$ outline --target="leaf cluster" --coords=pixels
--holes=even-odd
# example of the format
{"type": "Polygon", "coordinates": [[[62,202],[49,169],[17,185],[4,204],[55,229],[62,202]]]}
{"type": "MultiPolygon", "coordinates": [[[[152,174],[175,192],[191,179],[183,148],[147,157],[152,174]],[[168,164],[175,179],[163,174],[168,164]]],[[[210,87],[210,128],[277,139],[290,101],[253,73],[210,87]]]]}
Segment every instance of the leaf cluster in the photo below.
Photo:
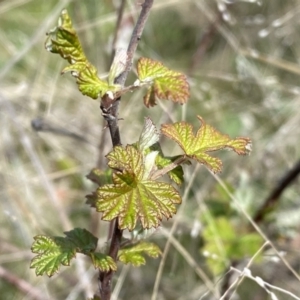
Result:
{"type": "MultiPolygon", "coordinates": [[[[59,237],[57,236],[51,237],[43,235],[34,236],[34,242],[31,248],[33,253],[38,254],[32,259],[30,267],[35,269],[36,275],[41,275],[45,274],[50,277],[59,271],[60,265],[69,266],[72,259],[79,253],[83,254],[89,257],[95,269],[98,269],[103,272],[116,271],[117,267],[116,262],[108,255],[97,251],[97,247],[98,239],[88,231],[86,229],[76,228],[65,233],[65,237],[59,237]]],[[[159,248],[155,244],[143,241],[128,245],[119,250],[118,257],[119,260],[126,264],[130,263],[134,266],[139,266],[145,263],[145,254],[151,257],[158,257],[161,253],[159,248]]]]}
{"type": "MultiPolygon", "coordinates": [[[[204,165],[214,173],[220,172],[222,168],[222,163],[220,159],[211,155],[211,152],[224,149],[232,150],[241,156],[250,152],[251,140],[242,137],[233,139],[205,123],[202,117],[197,116],[200,123],[200,127],[195,134],[192,124],[185,122],[178,122],[171,124],[163,124],[160,132],[149,118],[145,118],[145,123],[139,138],[135,143],[124,146],[120,145],[116,146],[107,156],[109,172],[105,174],[95,168],[87,177],[99,186],[96,191],[87,197],[87,202],[101,214],[103,220],[108,221],[116,220],[120,230],[127,229],[132,232],[138,225],[143,229],[158,228],[163,218],[170,218],[177,212],[177,207],[181,202],[181,197],[177,187],[172,184],[179,186],[184,182],[183,164],[189,164],[193,161],[204,165]],[[170,157],[163,154],[159,140],[161,134],[177,143],[183,152],[176,156],[170,157]],[[166,182],[164,175],[169,175],[170,182],[166,182]],[[108,174],[112,174],[111,180],[107,180],[108,174]]],[[[137,65],[138,78],[133,85],[125,87],[115,84],[115,79],[124,71],[127,60],[127,53],[122,50],[118,51],[110,69],[108,80],[99,79],[96,68],[89,62],[84,53],[76,32],[73,28],[68,12],[63,9],[57,26],[49,32],[46,42],[46,49],[53,53],[57,53],[71,64],[63,69],[62,74],[69,72],[75,77],[80,91],[93,99],[100,98],[101,104],[105,102],[107,110],[122,94],[143,86],[148,86],[143,102],[148,108],[154,106],[158,99],[166,99],[181,104],[186,103],[189,97],[189,85],[184,74],[169,69],[160,62],[147,58],[139,58],[137,65]]],[[[91,258],[93,266],[103,272],[115,271],[117,267],[116,263],[111,257],[96,250],[98,239],[85,229],[77,228],[65,233],[65,237],[36,236],[32,248],[32,252],[38,255],[32,260],[31,267],[35,269],[37,275],[47,274],[51,276],[58,271],[60,265],[69,265],[71,260],[78,252],[91,258]]],[[[121,248],[118,253],[118,260],[137,266],[145,263],[144,254],[156,258],[161,252],[156,245],[144,241],[140,241],[121,248]]]]}
{"type": "Polygon", "coordinates": [[[142,228],[158,227],[163,217],[170,218],[176,213],[176,204],[181,204],[181,198],[178,191],[170,184],[157,180],[167,173],[172,181],[180,185],[183,181],[183,171],[181,164],[193,160],[206,166],[213,172],[221,171],[222,163],[220,159],[212,156],[208,153],[221,149],[231,149],[239,154],[248,154],[250,145],[250,140],[246,138],[231,139],[205,123],[202,118],[197,117],[202,123],[200,128],[195,135],[191,124],[184,122],[179,122],[172,124],[163,124],[161,133],[178,143],[184,153],[175,157],[164,157],[159,144],[159,134],[154,124],[149,118],[145,119],[145,124],[139,139],[136,143],[125,147],[117,146],[107,155],[108,165],[113,171],[112,183],[100,186],[93,194],[88,196],[87,203],[95,207],[97,211],[102,213],[102,219],[108,221],[118,218],[119,228],[132,231],[140,220],[142,228]]]}
{"type": "Polygon", "coordinates": [[[34,237],[34,242],[31,249],[33,253],[38,254],[33,259],[31,263],[31,268],[35,268],[36,275],[41,275],[45,273],[50,276],[58,272],[60,265],[69,266],[71,261],[76,255],[76,253],[80,253],[90,257],[94,266],[94,267],[106,272],[110,270],[116,270],[116,265],[112,258],[109,256],[96,251],[98,239],[87,230],[79,228],[76,228],[65,233],[66,237],[58,237],[56,236],[52,237],[40,235],[34,237]]]}

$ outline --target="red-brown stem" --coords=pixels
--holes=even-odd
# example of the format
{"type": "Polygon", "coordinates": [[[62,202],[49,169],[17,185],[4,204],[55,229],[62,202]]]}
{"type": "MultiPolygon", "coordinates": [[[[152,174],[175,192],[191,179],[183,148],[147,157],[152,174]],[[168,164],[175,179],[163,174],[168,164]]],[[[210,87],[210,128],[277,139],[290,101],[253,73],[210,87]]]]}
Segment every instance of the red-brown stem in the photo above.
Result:
{"type": "MultiPolygon", "coordinates": [[[[130,69],[131,71],[134,54],[137,48],[138,43],[141,37],[142,33],[150,12],[154,0],[146,0],[142,5],[142,9],[136,25],[133,32],[127,51],[127,59],[125,69],[123,73],[117,78],[116,77],[115,83],[124,86],[126,80],[130,69]]],[[[113,146],[114,147],[121,144],[121,141],[118,124],[118,109],[121,98],[115,100],[110,109],[110,117],[106,118],[107,124],[109,128],[113,146]]],[[[111,296],[112,282],[112,278],[114,273],[115,272],[111,271],[106,273],[101,272],[99,273],[100,289],[101,300],[110,300],[111,296]]],[[[113,258],[116,263],[117,257],[122,237],[122,230],[119,229],[118,218],[114,222],[114,230],[112,236],[109,250],[108,254],[113,258]]]]}

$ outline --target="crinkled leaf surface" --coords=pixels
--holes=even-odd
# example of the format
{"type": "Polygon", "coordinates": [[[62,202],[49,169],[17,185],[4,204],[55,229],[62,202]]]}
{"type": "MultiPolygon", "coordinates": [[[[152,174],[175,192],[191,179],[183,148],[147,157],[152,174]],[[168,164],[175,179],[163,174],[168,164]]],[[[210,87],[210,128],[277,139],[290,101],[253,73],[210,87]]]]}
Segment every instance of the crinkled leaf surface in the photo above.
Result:
{"type": "Polygon", "coordinates": [[[62,72],[62,74],[69,72],[75,77],[79,88],[83,95],[86,95],[96,100],[100,95],[101,97],[108,91],[117,91],[120,87],[115,85],[109,86],[107,82],[100,79],[97,74],[97,69],[87,60],[79,40],[76,32],[72,26],[72,23],[67,11],[64,9],[61,14],[58,22],[58,26],[56,27],[48,33],[48,37],[45,43],[45,46],[48,51],[59,54],[70,63],[70,66],[65,67],[62,72]]]}
{"type": "Polygon", "coordinates": [[[76,228],[76,229],[70,231],[65,233],[66,237],[52,237],[41,235],[34,237],[34,242],[31,249],[33,253],[39,254],[33,258],[31,264],[31,268],[35,268],[36,275],[43,275],[45,272],[49,277],[56,273],[61,265],[70,265],[70,260],[75,257],[76,253],[82,253],[88,255],[96,249],[97,245],[98,239],[85,229],[76,228]]]}
{"type": "Polygon", "coordinates": [[[162,99],[171,100],[178,103],[182,104],[186,103],[190,95],[188,82],[186,76],[182,73],[171,70],[164,66],[161,62],[157,61],[147,58],[141,58],[138,60],[137,67],[138,77],[141,82],[150,82],[151,86],[148,88],[147,93],[144,98],[144,102],[147,107],[150,107],[156,105],[156,99],[162,99]]]}
{"type": "Polygon", "coordinates": [[[96,199],[95,204],[97,211],[102,212],[102,219],[109,221],[118,217],[120,229],[126,229],[133,230],[139,219],[143,228],[149,228],[158,226],[163,217],[170,218],[176,213],[176,204],[181,204],[181,199],[178,192],[169,184],[161,182],[145,179],[145,173],[144,154],[132,145],[127,145],[126,148],[119,146],[115,147],[107,156],[109,161],[108,165],[117,171],[113,175],[113,184],[108,184],[98,188],[95,194],[96,199]]]}
{"type": "Polygon", "coordinates": [[[234,151],[241,156],[249,153],[251,149],[251,142],[249,138],[240,137],[232,140],[228,135],[223,135],[211,126],[206,124],[202,118],[198,116],[199,121],[201,122],[201,128],[194,135],[192,125],[186,122],[179,122],[172,124],[163,124],[162,127],[161,132],[168,137],[178,143],[187,156],[206,166],[215,173],[220,172],[222,167],[222,163],[220,159],[211,156],[207,153],[214,151],[224,149],[229,149],[234,151]]]}
{"type": "Polygon", "coordinates": [[[91,257],[93,264],[96,269],[100,269],[103,272],[109,272],[110,270],[115,271],[117,270],[117,266],[112,257],[98,252],[94,252],[96,253],[91,253],[91,257]]]}
{"type": "Polygon", "coordinates": [[[124,263],[127,264],[129,263],[133,265],[133,266],[137,266],[144,265],[146,261],[145,260],[144,254],[146,254],[151,257],[155,258],[162,254],[158,246],[152,243],[146,242],[142,241],[144,242],[139,242],[139,243],[132,246],[132,245],[119,250],[118,255],[119,260],[124,263]]]}

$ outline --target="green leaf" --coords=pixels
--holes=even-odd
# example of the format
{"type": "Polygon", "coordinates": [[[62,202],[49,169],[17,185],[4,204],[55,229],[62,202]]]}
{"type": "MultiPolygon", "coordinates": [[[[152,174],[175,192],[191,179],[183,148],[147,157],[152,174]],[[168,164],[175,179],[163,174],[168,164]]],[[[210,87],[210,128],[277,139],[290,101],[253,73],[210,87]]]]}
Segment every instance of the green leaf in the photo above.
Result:
{"type": "Polygon", "coordinates": [[[241,227],[235,228],[226,217],[220,217],[214,219],[208,224],[204,228],[202,235],[204,242],[204,247],[202,248],[202,252],[206,257],[208,265],[211,270],[214,274],[220,274],[227,268],[230,261],[239,260],[248,256],[249,257],[253,256],[259,249],[264,241],[258,233],[252,233],[242,232],[241,227]]]}
{"type": "Polygon", "coordinates": [[[163,99],[170,100],[182,104],[186,103],[190,95],[188,82],[186,76],[182,73],[171,70],[164,66],[161,62],[157,61],[147,58],[139,58],[137,65],[138,79],[143,83],[151,83],[151,85],[148,89],[147,93],[144,98],[144,104],[148,107],[156,105],[156,99],[163,99]]]}
{"type": "Polygon", "coordinates": [[[240,155],[244,155],[249,153],[251,149],[251,142],[249,138],[240,137],[232,140],[228,135],[223,135],[211,126],[206,124],[202,118],[198,116],[199,121],[201,122],[201,127],[194,136],[192,125],[184,121],[171,124],[163,124],[161,131],[162,133],[179,144],[182,149],[189,158],[194,159],[200,163],[205,165],[215,173],[220,172],[222,167],[221,159],[210,156],[208,152],[224,149],[230,149],[240,155]]]}
{"type": "Polygon", "coordinates": [[[35,257],[33,258],[30,267],[35,269],[36,275],[43,275],[45,272],[49,277],[57,272],[61,264],[64,265],[70,265],[70,261],[76,254],[74,247],[67,247],[70,246],[63,241],[57,238],[48,237],[44,236],[37,236],[33,238],[35,241],[31,249],[33,253],[40,253],[35,257]]]}
{"type": "MultiPolygon", "coordinates": [[[[157,154],[155,163],[158,169],[162,169],[166,167],[181,157],[183,156],[181,155],[177,156],[169,157],[164,156],[163,152],[158,142],[152,146],[150,148],[151,151],[156,151],[159,153],[157,154]]],[[[168,172],[167,173],[170,179],[178,185],[181,185],[184,181],[184,173],[183,169],[181,165],[178,165],[178,166],[168,172]]],[[[190,165],[190,161],[186,160],[187,161],[183,163],[190,165]]]]}
{"type": "Polygon", "coordinates": [[[120,89],[116,86],[110,86],[104,81],[99,78],[97,74],[97,70],[91,63],[87,62],[82,63],[78,62],[64,68],[61,73],[64,74],[70,72],[72,76],[76,78],[76,80],[78,87],[82,94],[91,97],[92,99],[96,99],[100,96],[103,97],[107,91],[116,91],[120,89]]]}
{"type": "Polygon", "coordinates": [[[96,199],[95,204],[97,211],[102,212],[102,219],[110,221],[118,217],[120,229],[128,228],[131,232],[135,228],[137,221],[140,220],[143,228],[149,228],[158,226],[163,217],[170,218],[176,213],[176,204],[181,204],[181,199],[178,192],[169,184],[148,179],[146,175],[148,173],[145,167],[145,158],[142,152],[141,152],[132,145],[127,145],[126,148],[119,146],[115,147],[107,156],[109,161],[108,165],[117,171],[113,175],[113,184],[108,184],[98,188],[95,194],[96,199]]]}
{"type": "Polygon", "coordinates": [[[97,245],[98,239],[85,229],[77,228],[65,233],[66,237],[51,237],[40,235],[34,237],[34,242],[31,249],[33,253],[39,254],[33,258],[31,264],[30,268],[35,268],[36,275],[42,275],[45,273],[49,276],[51,276],[57,272],[58,272],[60,265],[70,265],[70,260],[75,257],[76,253],[82,253],[88,255],[96,249],[97,245]]]}
{"type": "Polygon", "coordinates": [[[95,251],[98,242],[98,238],[85,229],[77,228],[67,232],[64,232],[66,236],[65,240],[69,243],[73,243],[74,247],[75,247],[76,251],[84,254],[89,253],[95,251]]]}
{"type": "Polygon", "coordinates": [[[99,96],[103,97],[107,91],[116,91],[120,89],[120,87],[116,85],[109,86],[107,82],[100,79],[97,74],[97,70],[87,59],[85,55],[76,32],[72,26],[72,23],[67,11],[64,9],[61,13],[58,23],[58,26],[56,27],[48,33],[47,32],[48,37],[45,43],[45,48],[50,52],[59,54],[63,58],[67,60],[70,64],[70,66],[65,67],[61,73],[71,72],[71,75],[75,77],[79,88],[83,95],[86,95],[96,100],[99,96]]]}
{"type": "Polygon", "coordinates": [[[151,257],[156,258],[160,255],[161,255],[161,252],[158,246],[152,243],[146,242],[138,242],[140,243],[134,245],[128,246],[118,251],[118,259],[125,264],[131,263],[133,266],[137,266],[144,265],[146,261],[145,262],[145,257],[142,255],[146,254],[151,257]]]}
{"type": "Polygon", "coordinates": [[[228,253],[230,246],[235,240],[236,236],[234,229],[230,222],[225,218],[218,218],[206,225],[204,228],[202,235],[204,242],[204,247],[202,248],[202,252],[206,258],[208,266],[214,274],[219,274],[223,272],[227,267],[230,260],[228,253]]]}
{"type": "MultiPolygon", "coordinates": [[[[184,181],[184,173],[183,169],[181,165],[178,165],[178,166],[167,173],[171,180],[175,182],[177,185],[181,185],[184,181]]],[[[159,169],[161,169],[167,166],[179,158],[181,156],[168,157],[164,157],[162,153],[162,152],[157,155],[156,162],[157,165],[159,169]]]]}
{"type": "Polygon", "coordinates": [[[93,264],[95,268],[100,270],[103,272],[109,272],[110,270],[115,271],[117,270],[117,266],[112,257],[109,256],[98,252],[94,252],[96,253],[91,253],[91,257],[93,264]]]}

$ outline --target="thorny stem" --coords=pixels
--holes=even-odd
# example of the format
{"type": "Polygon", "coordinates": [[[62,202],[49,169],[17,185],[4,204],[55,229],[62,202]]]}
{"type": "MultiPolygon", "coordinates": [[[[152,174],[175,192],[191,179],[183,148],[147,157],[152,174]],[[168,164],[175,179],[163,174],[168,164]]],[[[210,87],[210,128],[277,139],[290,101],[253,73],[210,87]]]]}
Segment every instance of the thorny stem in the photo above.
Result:
{"type": "MultiPolygon", "coordinates": [[[[131,71],[134,54],[137,48],[138,43],[140,39],[151,9],[154,0],[146,0],[142,5],[142,9],[136,25],[133,32],[127,51],[127,59],[125,69],[121,75],[117,79],[116,77],[115,83],[124,86],[126,80],[130,69],[131,71]]],[[[121,98],[121,96],[112,102],[108,101],[101,104],[101,108],[103,112],[109,128],[113,146],[114,147],[121,144],[121,141],[118,124],[118,109],[121,98]]],[[[114,272],[112,271],[106,273],[100,272],[99,276],[100,286],[100,290],[101,300],[108,300],[111,298],[112,278],[114,272]]],[[[119,229],[118,223],[118,219],[116,219],[114,229],[112,236],[109,250],[108,254],[117,262],[117,257],[122,237],[122,230],[119,229]]]]}

